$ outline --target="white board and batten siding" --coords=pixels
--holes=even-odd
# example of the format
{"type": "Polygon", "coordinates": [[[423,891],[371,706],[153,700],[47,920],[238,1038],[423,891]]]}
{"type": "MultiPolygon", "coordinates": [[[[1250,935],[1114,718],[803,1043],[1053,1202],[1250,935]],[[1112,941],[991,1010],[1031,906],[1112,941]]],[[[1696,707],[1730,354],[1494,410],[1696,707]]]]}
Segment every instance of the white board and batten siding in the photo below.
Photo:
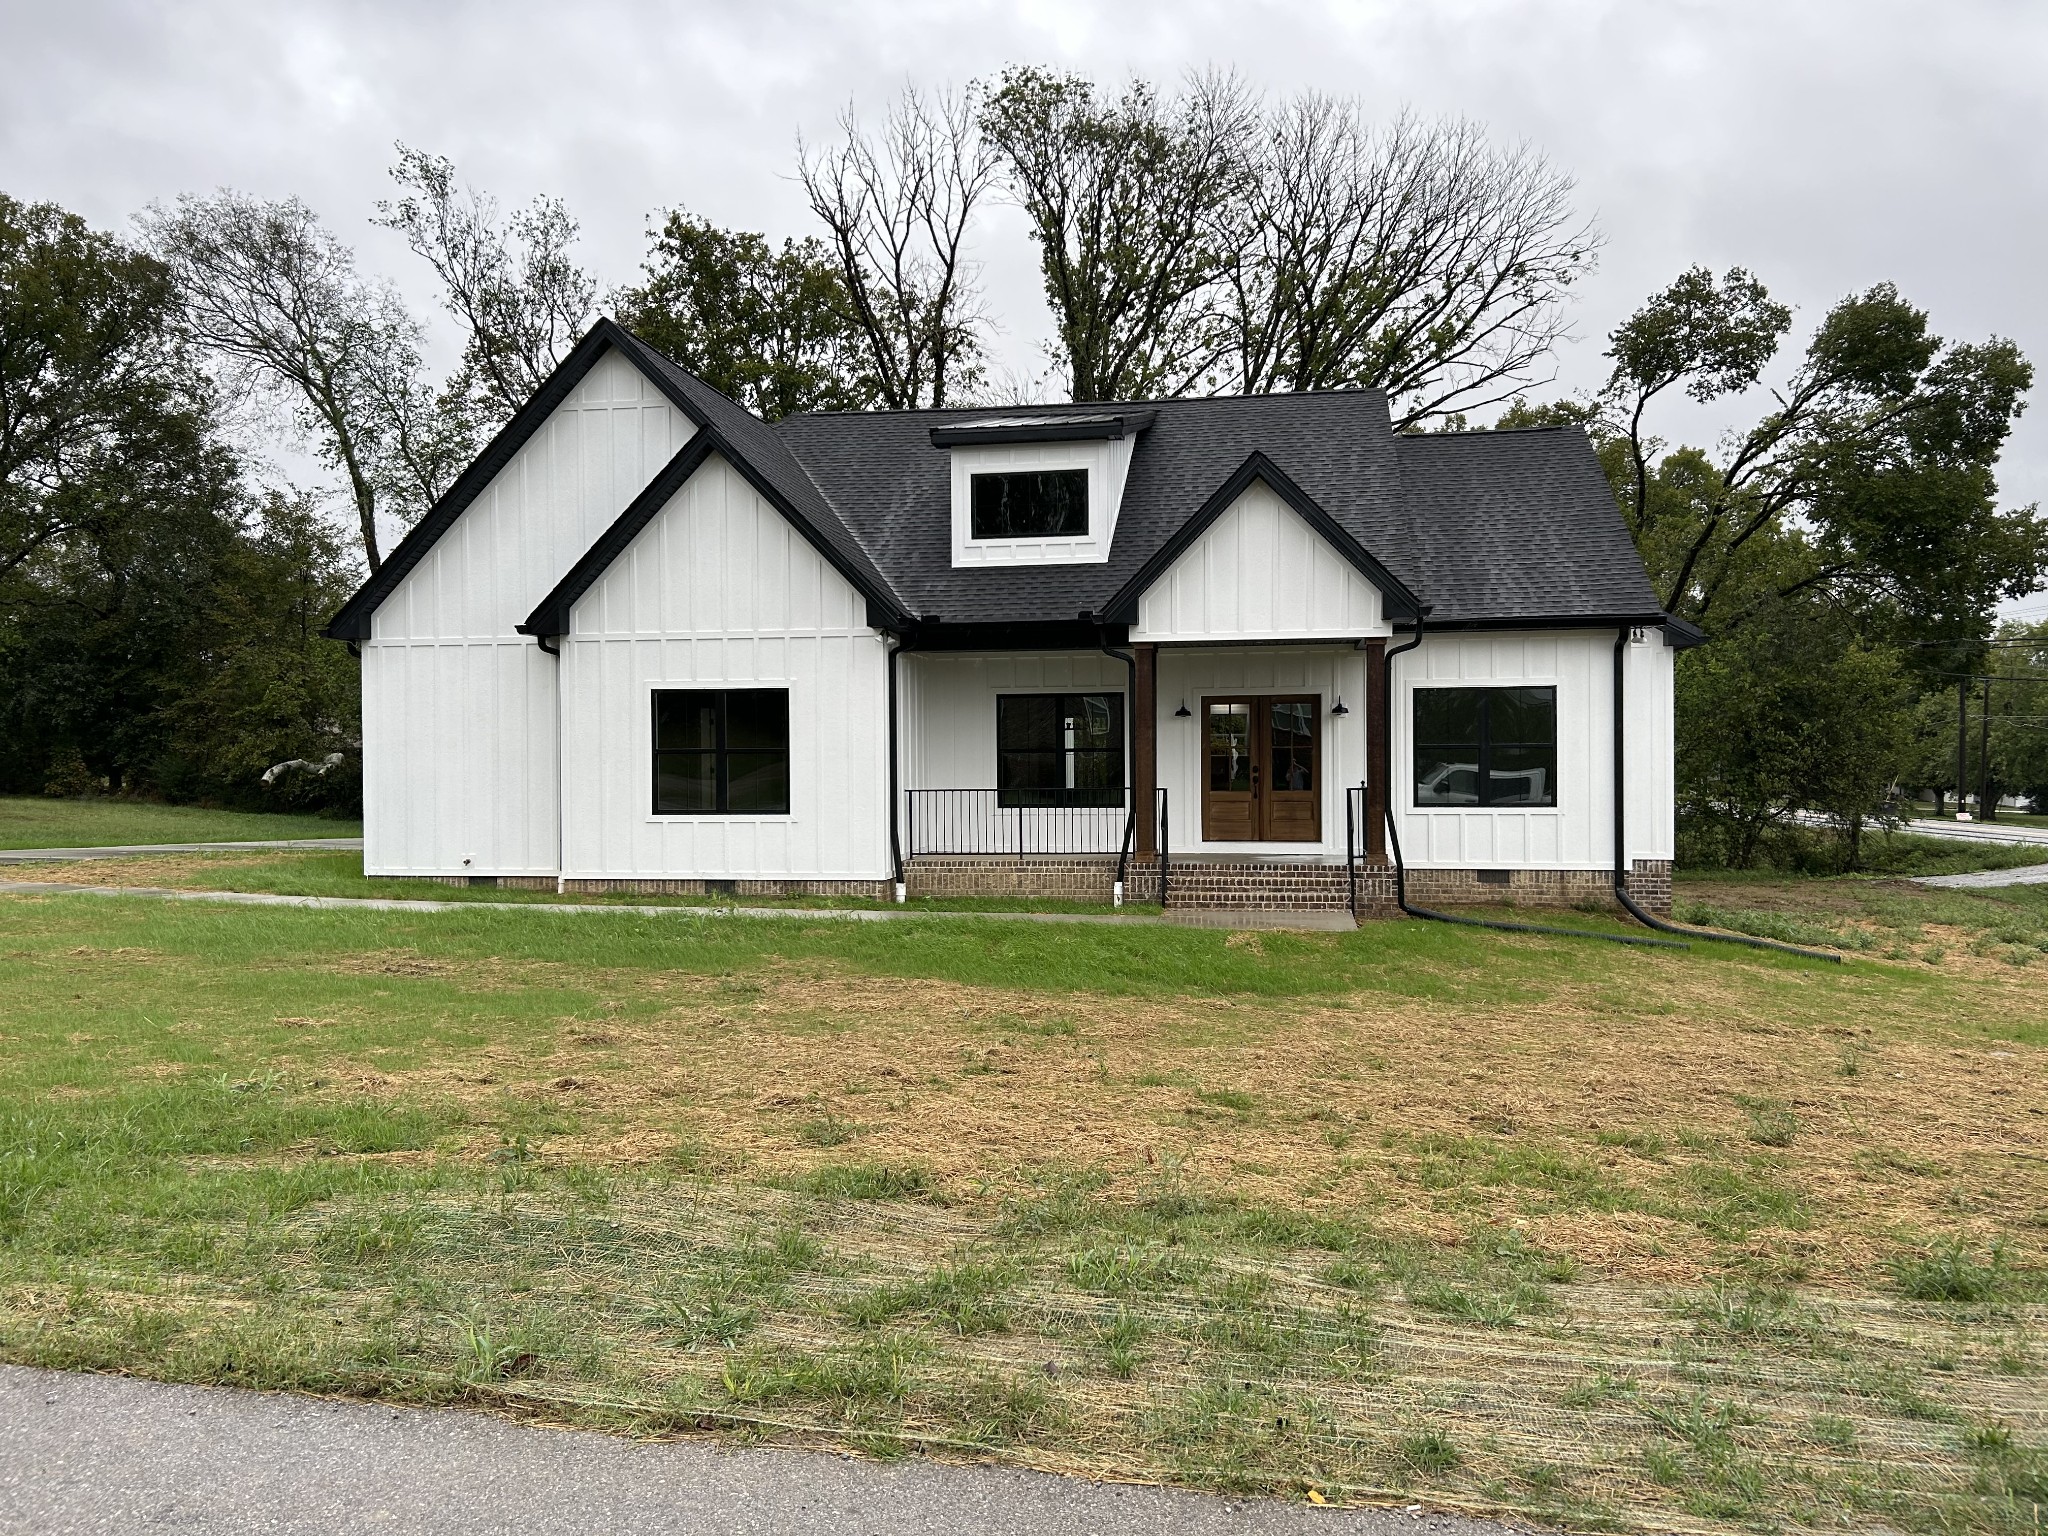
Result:
{"type": "Polygon", "coordinates": [[[367,873],[399,875],[532,875],[556,872],[558,831],[558,664],[515,628],[694,432],[694,426],[626,358],[608,352],[377,608],[362,663],[367,873]]]}
{"type": "Polygon", "coordinates": [[[749,878],[884,879],[891,873],[887,818],[887,647],[865,621],[865,600],[744,477],[716,454],[694,473],[577,602],[560,643],[564,707],[563,875],[571,879],[749,878]],[[652,807],[653,693],[658,689],[783,687],[789,691],[791,809],[788,815],[656,815],[652,807]]]}
{"type": "Polygon", "coordinates": [[[1355,639],[1390,634],[1379,591],[1352,564],[1262,482],[1253,484],[1182,552],[1141,597],[1139,619],[1130,636],[1135,643],[1307,639],[1355,639]]]}
{"type": "MultiPolygon", "coordinates": [[[[1393,689],[1393,799],[1405,860],[1413,867],[1463,868],[1604,869],[1613,865],[1613,630],[1439,633],[1396,659],[1393,689]],[[1556,805],[1552,807],[1424,807],[1414,804],[1414,696],[1419,687],[1547,686],[1556,688],[1556,805]]],[[[1673,845],[1670,766],[1672,653],[1654,629],[1625,652],[1627,801],[1625,837],[1629,859],[1670,859],[1673,845]]]]}

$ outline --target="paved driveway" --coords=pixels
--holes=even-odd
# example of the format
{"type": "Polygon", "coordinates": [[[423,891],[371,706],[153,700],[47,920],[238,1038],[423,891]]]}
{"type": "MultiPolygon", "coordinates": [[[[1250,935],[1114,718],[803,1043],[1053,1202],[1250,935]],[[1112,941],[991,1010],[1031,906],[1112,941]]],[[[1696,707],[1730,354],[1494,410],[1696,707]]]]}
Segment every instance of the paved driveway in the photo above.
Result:
{"type": "Polygon", "coordinates": [[[318,1536],[362,1531],[394,1536],[808,1536],[825,1532],[880,1536],[1449,1536],[1502,1536],[1510,1527],[1416,1511],[1342,1511],[1101,1484],[991,1468],[944,1466],[916,1459],[890,1464],[803,1451],[730,1448],[707,1442],[643,1443],[594,1433],[531,1428],[461,1411],[407,1409],[0,1367],[0,1533],[51,1536],[162,1530],[196,1536],[318,1536]]]}

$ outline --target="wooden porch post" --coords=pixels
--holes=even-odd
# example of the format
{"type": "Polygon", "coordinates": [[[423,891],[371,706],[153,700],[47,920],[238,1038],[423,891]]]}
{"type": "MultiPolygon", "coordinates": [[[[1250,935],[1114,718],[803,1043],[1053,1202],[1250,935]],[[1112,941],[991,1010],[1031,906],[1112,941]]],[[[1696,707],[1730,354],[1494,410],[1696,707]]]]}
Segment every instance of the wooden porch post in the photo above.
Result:
{"type": "Polygon", "coordinates": [[[1386,819],[1391,763],[1386,697],[1385,640],[1376,638],[1367,641],[1364,652],[1367,670],[1365,730],[1367,735],[1366,852],[1368,860],[1386,860],[1386,819]]]}
{"type": "Polygon", "coordinates": [[[1157,645],[1141,644],[1132,647],[1135,664],[1135,697],[1132,701],[1133,719],[1133,756],[1132,771],[1133,803],[1137,813],[1135,854],[1146,859],[1156,854],[1155,794],[1157,781],[1156,750],[1157,709],[1156,704],[1157,645]]]}

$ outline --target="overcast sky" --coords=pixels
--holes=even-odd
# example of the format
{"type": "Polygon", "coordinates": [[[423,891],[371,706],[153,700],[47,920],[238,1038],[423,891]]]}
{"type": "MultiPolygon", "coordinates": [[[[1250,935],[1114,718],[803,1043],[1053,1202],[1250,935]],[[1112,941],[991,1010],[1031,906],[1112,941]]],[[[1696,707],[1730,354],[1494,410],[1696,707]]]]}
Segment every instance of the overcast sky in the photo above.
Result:
{"type": "MultiPolygon", "coordinates": [[[[511,205],[543,191],[564,197],[583,224],[582,258],[609,287],[635,275],[650,213],[672,205],[776,236],[809,232],[808,215],[791,178],[796,134],[826,138],[845,103],[874,115],[905,81],[956,85],[1019,61],[1073,68],[1110,83],[1221,65],[1276,95],[1306,87],[1361,97],[1377,115],[1412,108],[1478,118],[1502,139],[1529,139],[1578,180],[1581,204],[1607,235],[1599,273],[1580,292],[1554,392],[1598,383],[1604,335],[1644,297],[1691,263],[1748,266],[1809,325],[1840,295],[1889,278],[1949,337],[2010,336],[2048,369],[2048,296],[2040,279],[2048,214],[2048,7],[2037,0],[1409,0],[1405,3],[1263,4],[1250,0],[882,4],[789,0],[712,4],[223,0],[0,0],[0,191],[57,202],[118,228],[147,201],[227,184],[262,196],[301,195],[425,310],[435,301],[422,264],[366,220],[384,195],[394,139],[452,157],[465,177],[511,205]]],[[[978,241],[1002,367],[1034,374],[1047,324],[1031,250],[1013,210],[986,218],[978,241]]],[[[2001,475],[2008,500],[2048,502],[2048,400],[2039,400],[2016,434],[2001,475]]],[[[1698,440],[1738,417],[1672,409],[1662,429],[1698,440]]]]}

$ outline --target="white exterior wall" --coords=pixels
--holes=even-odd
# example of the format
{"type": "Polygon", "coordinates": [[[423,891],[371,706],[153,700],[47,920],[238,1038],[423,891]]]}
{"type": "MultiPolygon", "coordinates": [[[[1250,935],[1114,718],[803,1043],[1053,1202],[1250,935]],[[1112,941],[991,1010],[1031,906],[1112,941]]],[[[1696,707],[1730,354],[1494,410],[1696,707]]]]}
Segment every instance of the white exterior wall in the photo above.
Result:
{"type": "Polygon", "coordinates": [[[1628,859],[1675,859],[1675,652],[1664,642],[1661,631],[1651,629],[1627,648],[1624,658],[1625,717],[1625,836],[1628,859]]]}
{"type": "Polygon", "coordinates": [[[1341,862],[1345,856],[1345,790],[1367,780],[1366,723],[1367,655],[1353,648],[1264,646],[1241,649],[1161,647],[1157,667],[1157,777],[1168,796],[1171,856],[1215,854],[1341,862]],[[1202,839],[1202,788],[1205,760],[1204,696],[1247,694],[1313,694],[1320,700],[1322,743],[1321,839],[1317,842],[1207,842],[1202,839]],[[1335,718],[1330,712],[1341,697],[1349,713],[1335,718]],[[1191,717],[1181,719],[1174,714],[1184,701],[1191,717]]]}
{"type": "Polygon", "coordinates": [[[891,874],[887,818],[887,647],[865,623],[865,599],[739,474],[715,454],[679,490],[576,604],[560,648],[564,699],[564,874],[569,878],[756,878],[885,879],[891,874]],[[789,689],[791,811],[784,816],[656,816],[652,810],[652,702],[656,688],[785,686],[789,689]]]}
{"type": "MultiPolygon", "coordinates": [[[[1395,658],[1393,686],[1392,799],[1405,859],[1411,867],[1607,869],[1613,866],[1612,630],[1448,633],[1427,636],[1420,648],[1395,658]],[[1553,808],[1417,807],[1413,802],[1413,692],[1423,685],[1484,686],[1548,685],[1557,688],[1557,805],[1553,808]]],[[[1629,794],[1627,838],[1629,859],[1673,857],[1671,653],[1655,630],[1630,646],[1625,659],[1628,713],[1625,747],[1629,794]]]]}
{"type": "Polygon", "coordinates": [[[557,871],[558,663],[514,629],[695,430],[630,362],[608,352],[376,610],[362,663],[367,874],[550,874],[557,871]]]}
{"type": "Polygon", "coordinates": [[[1390,634],[1378,590],[1299,515],[1264,484],[1255,482],[1195,540],[1141,598],[1139,623],[1131,631],[1132,642],[1246,639],[1352,639],[1390,634]]]}

